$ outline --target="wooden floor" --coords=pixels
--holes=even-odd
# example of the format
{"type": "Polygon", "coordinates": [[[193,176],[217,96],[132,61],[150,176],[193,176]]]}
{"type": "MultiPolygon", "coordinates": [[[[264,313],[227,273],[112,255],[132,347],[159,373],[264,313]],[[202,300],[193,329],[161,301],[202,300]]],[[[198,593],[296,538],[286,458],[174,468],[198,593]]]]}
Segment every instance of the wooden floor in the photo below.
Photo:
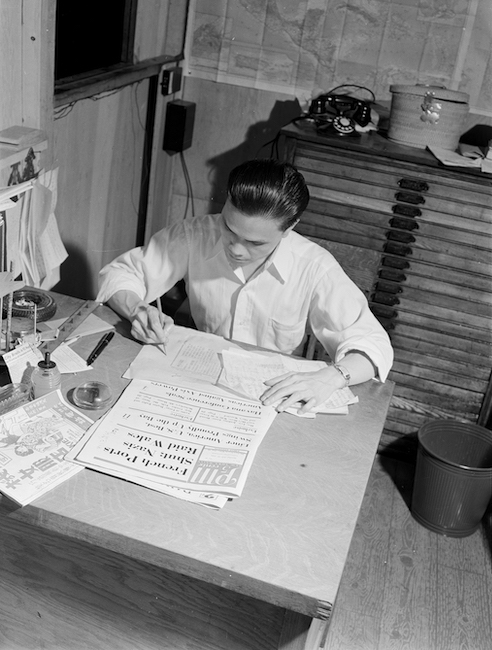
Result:
{"type": "Polygon", "coordinates": [[[429,531],[411,518],[410,507],[414,469],[413,465],[378,456],[375,462],[338,594],[324,650],[492,650],[492,513],[484,518],[483,528],[466,538],[450,538],[429,531]]]}
{"type": "MultiPolygon", "coordinates": [[[[274,647],[280,624],[273,607],[266,609],[253,599],[242,599],[240,608],[235,607],[236,596],[231,593],[225,607],[218,588],[210,589],[196,580],[179,578],[172,574],[80,542],[58,539],[50,533],[26,529],[25,525],[8,519],[0,522],[0,650],[209,650],[262,650],[274,647]],[[214,602],[214,622],[207,607],[208,602],[214,602]],[[187,631],[185,644],[181,631],[187,631]],[[229,629],[226,637],[219,631],[229,629]]],[[[491,517],[486,518],[484,528],[464,539],[448,538],[429,531],[413,520],[409,510],[413,477],[413,465],[378,456],[374,465],[326,638],[322,642],[324,650],[492,650],[492,554],[491,517]]],[[[293,646],[280,643],[281,650],[290,650],[293,646]]]]}

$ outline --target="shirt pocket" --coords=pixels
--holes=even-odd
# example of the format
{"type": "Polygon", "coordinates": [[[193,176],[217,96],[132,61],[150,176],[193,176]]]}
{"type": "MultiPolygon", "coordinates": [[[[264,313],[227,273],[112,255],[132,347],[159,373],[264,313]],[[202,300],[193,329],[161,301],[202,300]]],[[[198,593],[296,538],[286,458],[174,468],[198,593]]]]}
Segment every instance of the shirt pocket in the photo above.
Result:
{"type": "Polygon", "coordinates": [[[273,349],[277,349],[285,353],[290,353],[298,347],[304,338],[306,327],[306,321],[302,320],[293,324],[289,323],[281,322],[275,319],[270,319],[271,332],[273,336],[273,339],[271,343],[273,349]]]}

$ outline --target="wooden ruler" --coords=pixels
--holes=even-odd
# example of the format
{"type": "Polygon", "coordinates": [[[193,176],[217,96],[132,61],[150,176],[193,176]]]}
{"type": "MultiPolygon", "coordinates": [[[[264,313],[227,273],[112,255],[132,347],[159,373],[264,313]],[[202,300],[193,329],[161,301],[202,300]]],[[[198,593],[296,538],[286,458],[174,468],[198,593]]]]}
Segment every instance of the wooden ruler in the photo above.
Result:
{"type": "Polygon", "coordinates": [[[58,334],[55,340],[46,341],[40,349],[44,352],[50,352],[50,353],[71,336],[76,328],[102,303],[90,300],[85,302],[74,311],[61,325],[58,329],[58,334]]]}

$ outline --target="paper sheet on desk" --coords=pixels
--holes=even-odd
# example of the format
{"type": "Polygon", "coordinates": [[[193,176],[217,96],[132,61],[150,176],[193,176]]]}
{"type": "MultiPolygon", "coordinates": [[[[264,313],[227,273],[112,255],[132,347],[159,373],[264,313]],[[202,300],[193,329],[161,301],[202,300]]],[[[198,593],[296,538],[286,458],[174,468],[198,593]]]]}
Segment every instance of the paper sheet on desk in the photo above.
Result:
{"type": "MultiPolygon", "coordinates": [[[[22,383],[29,384],[32,371],[43,358],[43,354],[35,345],[28,343],[23,343],[7,353],[3,355],[4,360],[8,367],[12,383],[22,383]]],[[[88,370],[92,366],[87,366],[86,362],[67,345],[63,344],[54,350],[51,356],[52,360],[56,363],[61,373],[66,374],[88,370]]]]}
{"type": "Polygon", "coordinates": [[[167,354],[163,353],[157,346],[145,345],[131,364],[123,376],[128,379],[145,379],[159,381],[167,381],[174,376],[183,377],[200,382],[215,384],[220,374],[222,368],[220,356],[225,343],[223,339],[214,335],[179,326],[174,326],[171,331],[167,346],[167,354]]]}
{"type": "MultiPolygon", "coordinates": [[[[239,346],[214,335],[180,327],[173,327],[167,346],[167,355],[163,354],[156,346],[144,346],[123,376],[128,379],[143,379],[159,381],[168,381],[173,377],[186,377],[198,384],[203,382],[220,385],[238,394],[257,400],[266,389],[264,380],[290,372],[317,370],[326,366],[325,362],[307,360],[274,353],[265,353],[245,350],[239,346]]],[[[335,392],[330,398],[311,413],[299,416],[295,407],[286,411],[300,417],[314,417],[316,412],[323,413],[344,414],[348,413],[348,405],[358,401],[350,389],[346,388],[335,392]]]]}
{"type": "MultiPolygon", "coordinates": [[[[219,384],[240,394],[255,399],[259,399],[266,389],[265,380],[280,376],[289,372],[310,372],[326,367],[326,363],[322,361],[308,360],[276,354],[269,355],[241,350],[224,350],[222,354],[223,369],[219,379],[219,384]]],[[[359,401],[348,387],[336,391],[328,400],[314,409],[310,412],[299,417],[314,417],[316,413],[323,413],[344,414],[348,413],[348,405],[359,401]]],[[[286,410],[291,414],[298,415],[298,408],[293,407],[286,410]]]]}

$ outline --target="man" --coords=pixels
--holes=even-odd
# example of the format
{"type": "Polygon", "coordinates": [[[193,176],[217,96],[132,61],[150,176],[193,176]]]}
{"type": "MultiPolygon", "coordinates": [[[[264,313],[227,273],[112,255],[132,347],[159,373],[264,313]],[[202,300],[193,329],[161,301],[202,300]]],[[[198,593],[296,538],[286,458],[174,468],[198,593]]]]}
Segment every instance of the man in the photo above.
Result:
{"type": "Polygon", "coordinates": [[[165,341],[173,321],[148,304],[161,296],[181,279],[185,281],[192,317],[198,329],[216,334],[228,339],[290,354],[301,344],[308,324],[335,363],[316,372],[290,373],[267,381],[262,400],[264,404],[276,404],[279,412],[301,401],[300,413],[308,412],[324,401],[338,388],[364,382],[374,377],[384,381],[393,361],[393,352],[387,334],[370,311],[366,299],[329,252],[293,231],[309,201],[309,194],[303,176],[291,165],[273,160],[252,160],[236,167],[229,176],[227,200],[221,214],[187,219],[155,234],[147,245],[124,254],[102,269],[100,290],[97,300],[108,303],[114,310],[132,322],[132,335],[145,343],[156,344],[165,341]]]}

